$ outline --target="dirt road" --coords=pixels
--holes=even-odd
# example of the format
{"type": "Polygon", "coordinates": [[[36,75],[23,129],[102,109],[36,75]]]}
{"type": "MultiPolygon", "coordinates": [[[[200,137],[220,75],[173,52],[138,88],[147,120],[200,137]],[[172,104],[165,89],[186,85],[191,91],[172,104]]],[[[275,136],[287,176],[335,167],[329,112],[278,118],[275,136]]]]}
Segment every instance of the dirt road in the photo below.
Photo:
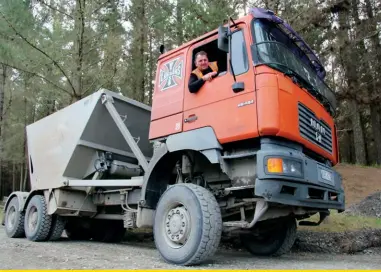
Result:
{"type": "MultiPolygon", "coordinates": [[[[76,242],[70,241],[63,237],[61,241],[40,243],[30,242],[25,239],[11,239],[7,238],[3,227],[1,225],[0,230],[0,269],[153,269],[177,269],[180,268],[163,262],[153,242],[134,242],[118,244],[108,244],[92,242],[76,242]]],[[[280,258],[262,258],[254,257],[243,251],[225,250],[221,249],[210,262],[195,268],[200,269],[377,269],[381,266],[380,249],[376,249],[365,254],[351,255],[343,255],[300,253],[292,253],[280,258]]]]}

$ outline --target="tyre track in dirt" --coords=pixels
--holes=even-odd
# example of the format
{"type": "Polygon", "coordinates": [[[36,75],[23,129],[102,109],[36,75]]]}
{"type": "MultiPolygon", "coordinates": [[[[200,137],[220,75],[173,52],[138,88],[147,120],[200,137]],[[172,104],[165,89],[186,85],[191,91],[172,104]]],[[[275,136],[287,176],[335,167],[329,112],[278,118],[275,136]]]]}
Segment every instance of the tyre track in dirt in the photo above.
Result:
{"type": "MultiPolygon", "coordinates": [[[[6,236],[4,228],[0,226],[0,269],[153,269],[188,269],[184,267],[180,267],[168,264],[163,261],[155,247],[153,242],[124,242],[120,244],[111,244],[92,242],[80,242],[70,241],[63,237],[59,241],[51,242],[31,242],[25,239],[11,239],[6,236]]],[[[264,258],[254,257],[245,251],[231,250],[220,248],[217,253],[208,263],[194,267],[189,267],[189,269],[285,269],[379,269],[381,265],[381,250],[378,248],[354,255],[294,252],[277,258],[264,258]]]]}

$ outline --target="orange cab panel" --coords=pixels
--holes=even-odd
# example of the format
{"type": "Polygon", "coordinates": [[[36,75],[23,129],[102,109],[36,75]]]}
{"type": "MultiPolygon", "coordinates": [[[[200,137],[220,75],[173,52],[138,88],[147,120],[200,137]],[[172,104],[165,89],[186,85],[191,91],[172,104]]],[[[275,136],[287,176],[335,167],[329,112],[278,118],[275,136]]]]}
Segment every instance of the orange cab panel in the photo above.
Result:
{"type": "Polygon", "coordinates": [[[278,80],[280,88],[279,93],[279,111],[283,113],[280,116],[280,131],[277,136],[279,136],[300,142],[313,151],[332,160],[335,165],[337,162],[334,125],[333,119],[319,102],[317,102],[315,98],[305,90],[294,84],[290,78],[278,72],[278,80]]]}
{"type": "Polygon", "coordinates": [[[186,50],[184,49],[169,57],[163,59],[158,62],[158,66],[152,103],[151,121],[179,113],[183,111],[184,87],[185,65],[185,54],[186,50]]]}
{"type": "Polygon", "coordinates": [[[258,130],[260,135],[276,135],[279,131],[280,127],[279,120],[279,102],[278,104],[279,96],[279,91],[276,74],[264,73],[256,76],[256,83],[258,119],[258,130]]]}
{"type": "Polygon", "coordinates": [[[153,139],[162,137],[173,134],[178,133],[182,131],[183,117],[183,113],[179,113],[168,117],[152,121],[151,120],[149,135],[149,139],[153,139]]]}
{"type": "Polygon", "coordinates": [[[191,121],[184,123],[184,131],[186,131],[209,126],[213,128],[219,142],[222,144],[234,141],[242,140],[255,137],[258,137],[257,120],[254,92],[244,94],[235,96],[229,99],[210,104],[206,107],[200,107],[184,112],[184,117],[185,119],[189,118],[191,121]]]}
{"type": "Polygon", "coordinates": [[[294,84],[290,78],[281,73],[269,68],[260,68],[256,79],[258,118],[258,129],[261,136],[268,135],[272,135],[281,137],[301,143],[307,148],[319,154],[328,158],[335,164],[337,163],[337,145],[335,135],[333,119],[326,111],[322,105],[310,94],[305,90],[294,84]]]}

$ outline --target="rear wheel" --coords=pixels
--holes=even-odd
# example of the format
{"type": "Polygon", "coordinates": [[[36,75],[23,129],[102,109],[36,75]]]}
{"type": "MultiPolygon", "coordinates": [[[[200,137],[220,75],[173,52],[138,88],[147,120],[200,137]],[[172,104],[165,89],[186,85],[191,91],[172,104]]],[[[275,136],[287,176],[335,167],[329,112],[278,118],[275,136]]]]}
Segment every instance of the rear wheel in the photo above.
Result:
{"type": "Polygon", "coordinates": [[[44,196],[39,195],[34,195],[28,204],[25,214],[25,220],[24,227],[26,236],[29,240],[34,241],[46,241],[50,233],[52,222],[52,216],[47,214],[47,207],[44,196]]]}
{"type": "Polygon", "coordinates": [[[156,209],[153,232],[156,246],[161,255],[167,262],[179,265],[193,265],[198,264],[212,257],[216,251],[220,243],[222,228],[222,220],[219,206],[215,198],[212,193],[203,187],[192,184],[177,184],[166,190],[161,197],[157,205],[156,209]]]}
{"type": "Polygon", "coordinates": [[[6,210],[5,215],[5,230],[8,237],[13,238],[20,238],[25,237],[24,224],[24,215],[22,211],[19,211],[19,205],[20,205],[17,197],[13,197],[9,203],[6,210]]]}
{"type": "Polygon", "coordinates": [[[267,226],[266,221],[263,225],[259,235],[249,234],[243,234],[240,236],[242,245],[248,250],[251,254],[261,256],[280,256],[284,254],[289,252],[294,244],[296,239],[297,229],[296,220],[290,216],[289,218],[277,220],[271,220],[272,224],[271,226],[268,226],[269,231],[266,231],[267,226]]]}
{"type": "Polygon", "coordinates": [[[63,217],[58,215],[54,215],[52,220],[52,224],[51,229],[48,240],[53,241],[59,240],[61,237],[63,233],[65,226],[66,221],[63,217]]]}

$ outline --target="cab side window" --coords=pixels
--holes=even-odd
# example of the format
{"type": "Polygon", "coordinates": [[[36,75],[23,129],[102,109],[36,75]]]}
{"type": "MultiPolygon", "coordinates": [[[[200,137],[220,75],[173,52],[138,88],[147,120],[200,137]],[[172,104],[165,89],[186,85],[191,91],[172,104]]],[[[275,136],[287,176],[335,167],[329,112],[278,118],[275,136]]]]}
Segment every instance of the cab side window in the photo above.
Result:
{"type": "Polygon", "coordinates": [[[195,56],[198,52],[202,51],[206,52],[208,56],[209,62],[213,62],[216,61],[218,66],[219,73],[219,77],[220,76],[227,73],[226,72],[228,68],[228,61],[227,54],[224,52],[218,49],[217,43],[217,39],[202,45],[194,49],[192,53],[192,70],[196,68],[194,61],[195,61],[195,56]]]}
{"type": "Polygon", "coordinates": [[[248,63],[248,59],[245,41],[244,37],[243,32],[242,30],[238,30],[232,34],[231,47],[231,60],[235,75],[239,75],[244,73],[248,71],[249,67],[248,63]]]}

